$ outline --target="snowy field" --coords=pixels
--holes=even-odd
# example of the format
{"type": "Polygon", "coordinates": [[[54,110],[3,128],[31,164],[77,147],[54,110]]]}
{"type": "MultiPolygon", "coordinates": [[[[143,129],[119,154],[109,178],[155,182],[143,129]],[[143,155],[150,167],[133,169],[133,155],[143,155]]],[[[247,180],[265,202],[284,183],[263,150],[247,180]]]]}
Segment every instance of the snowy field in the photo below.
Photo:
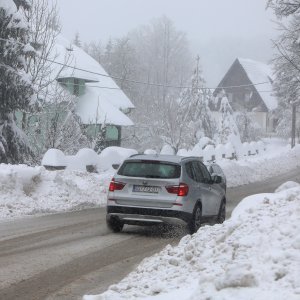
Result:
{"type": "Polygon", "coordinates": [[[145,260],[131,273],[119,283],[110,287],[104,294],[96,296],[85,296],[84,300],[126,299],[171,300],[175,299],[188,300],[204,299],[225,300],[233,299],[246,300],[263,300],[267,299],[278,300],[286,299],[293,300],[300,299],[300,184],[289,182],[277,189],[275,193],[254,195],[246,198],[236,207],[230,219],[221,224],[202,227],[196,234],[183,237],[178,245],[174,247],[169,245],[159,253],[145,260]]]}
{"type": "MultiPolygon", "coordinates": [[[[7,220],[21,217],[74,210],[90,207],[104,206],[106,202],[106,195],[109,182],[114,173],[113,169],[97,174],[90,173],[79,171],[66,170],[62,171],[48,171],[41,167],[29,167],[22,165],[15,166],[0,164],[0,220],[7,220]]],[[[251,156],[239,161],[229,160],[219,161],[227,177],[228,186],[232,187],[263,180],[279,174],[287,172],[300,166],[300,145],[290,151],[287,146],[280,143],[276,144],[273,141],[267,148],[266,152],[258,156],[251,156]]]]}

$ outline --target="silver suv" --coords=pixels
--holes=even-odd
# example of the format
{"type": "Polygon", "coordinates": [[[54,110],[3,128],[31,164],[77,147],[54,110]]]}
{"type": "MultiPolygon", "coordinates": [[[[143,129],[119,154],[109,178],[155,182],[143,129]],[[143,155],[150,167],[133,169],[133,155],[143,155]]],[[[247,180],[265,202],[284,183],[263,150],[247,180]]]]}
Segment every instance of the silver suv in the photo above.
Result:
{"type": "Polygon", "coordinates": [[[222,183],[222,178],[217,175],[212,177],[205,166],[198,157],[184,157],[168,155],[134,155],[125,160],[110,183],[107,201],[107,226],[115,232],[120,232],[125,224],[138,225],[150,225],[166,223],[169,224],[176,224],[180,223],[187,224],[191,233],[196,232],[203,222],[216,221],[221,223],[225,220],[226,210],[226,189],[222,183]]]}

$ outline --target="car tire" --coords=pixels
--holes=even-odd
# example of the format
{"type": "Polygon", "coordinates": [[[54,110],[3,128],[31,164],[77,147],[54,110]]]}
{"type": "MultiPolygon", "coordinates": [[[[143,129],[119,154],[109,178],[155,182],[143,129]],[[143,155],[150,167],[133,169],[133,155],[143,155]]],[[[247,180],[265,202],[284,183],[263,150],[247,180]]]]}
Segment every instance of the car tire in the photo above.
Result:
{"type": "Polygon", "coordinates": [[[119,219],[111,217],[106,219],[107,227],[112,231],[116,233],[121,231],[123,229],[124,223],[122,223],[119,219]]]}
{"type": "Polygon", "coordinates": [[[197,204],[194,209],[194,210],[193,214],[192,219],[189,224],[189,230],[191,234],[192,234],[198,231],[202,224],[202,209],[200,205],[198,204],[197,204]]]}
{"type": "Polygon", "coordinates": [[[226,202],[223,200],[222,200],[219,210],[217,221],[217,223],[221,224],[225,221],[226,217],[226,202]]]}

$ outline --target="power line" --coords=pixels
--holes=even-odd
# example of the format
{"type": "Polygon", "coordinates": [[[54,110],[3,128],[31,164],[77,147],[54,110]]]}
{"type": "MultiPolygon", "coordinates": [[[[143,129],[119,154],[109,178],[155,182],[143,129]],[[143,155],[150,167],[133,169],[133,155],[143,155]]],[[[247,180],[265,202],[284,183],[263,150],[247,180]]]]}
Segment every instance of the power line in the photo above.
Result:
{"type": "MultiPolygon", "coordinates": [[[[91,87],[96,88],[103,89],[120,90],[121,90],[121,88],[117,88],[102,86],[92,85],[88,84],[87,87],[91,87]]],[[[70,83],[66,84],[62,82],[60,82],[61,84],[66,85],[79,86],[84,87],[85,85],[73,83],[70,83]]],[[[256,91],[259,93],[271,93],[275,91],[270,91],[264,90],[262,91],[256,91]]]]}
{"type": "Polygon", "coordinates": [[[177,86],[160,84],[156,83],[146,82],[128,79],[126,79],[119,77],[111,75],[101,73],[92,71],[62,63],[52,60],[44,58],[41,58],[49,62],[57,64],[66,67],[85,72],[92,74],[114,79],[133,83],[152,86],[163,87],[168,88],[189,89],[187,88],[194,89],[208,90],[223,89],[237,88],[255,86],[265,84],[270,82],[264,82],[249,84],[233,86],[222,87],[199,87],[195,88],[191,86],[177,86]]]}
{"type": "MultiPolygon", "coordinates": [[[[210,90],[223,89],[227,89],[238,88],[255,86],[264,84],[269,83],[268,81],[264,82],[240,85],[233,86],[229,86],[225,87],[226,86],[214,87],[202,87],[182,86],[168,85],[156,83],[147,82],[129,79],[122,78],[117,76],[96,72],[88,70],[74,66],[69,65],[65,63],[57,62],[57,61],[42,57],[39,57],[42,59],[49,62],[65,67],[72,68],[72,69],[92,74],[100,76],[114,79],[132,83],[145,85],[161,87],[167,88],[188,89],[210,90]]],[[[6,39],[0,38],[0,40],[11,42],[15,42],[24,45],[24,44],[17,41],[13,41],[6,39]]],[[[119,88],[102,87],[105,88],[113,89],[117,89],[119,88]]]]}

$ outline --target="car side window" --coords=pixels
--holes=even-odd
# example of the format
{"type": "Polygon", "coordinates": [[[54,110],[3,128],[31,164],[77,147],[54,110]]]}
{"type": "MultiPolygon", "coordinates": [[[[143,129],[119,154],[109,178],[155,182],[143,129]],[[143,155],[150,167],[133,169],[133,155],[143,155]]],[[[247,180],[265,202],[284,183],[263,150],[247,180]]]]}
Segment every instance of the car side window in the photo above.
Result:
{"type": "Polygon", "coordinates": [[[196,163],[198,164],[200,169],[201,169],[201,172],[203,176],[203,180],[200,182],[209,183],[211,182],[211,176],[209,172],[206,167],[206,166],[199,162],[196,163]]]}
{"type": "Polygon", "coordinates": [[[198,182],[204,182],[204,177],[198,161],[193,161],[192,163],[192,167],[194,171],[197,183],[198,182]]]}
{"type": "Polygon", "coordinates": [[[193,163],[191,160],[189,163],[188,161],[185,165],[186,170],[187,174],[192,180],[197,181],[196,175],[192,164],[193,163]]]}

